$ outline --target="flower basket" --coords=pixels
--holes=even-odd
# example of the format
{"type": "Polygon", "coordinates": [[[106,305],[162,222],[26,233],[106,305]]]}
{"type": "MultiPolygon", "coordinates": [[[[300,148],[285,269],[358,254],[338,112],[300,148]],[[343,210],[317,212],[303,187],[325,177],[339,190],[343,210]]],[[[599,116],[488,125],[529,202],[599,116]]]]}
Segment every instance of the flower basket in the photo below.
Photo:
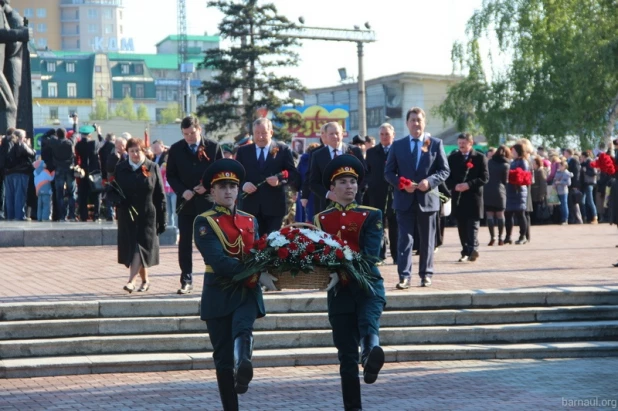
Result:
{"type": "Polygon", "coordinates": [[[250,256],[245,260],[246,270],[234,277],[233,281],[239,283],[256,273],[267,271],[272,275],[278,278],[277,285],[280,289],[325,289],[330,281],[330,274],[335,272],[339,274],[343,284],[353,278],[364,288],[371,289],[374,278],[370,267],[376,263],[372,258],[364,256],[352,250],[338,238],[319,230],[315,226],[305,223],[294,223],[284,227],[280,230],[264,236],[254,243],[250,256]]]}

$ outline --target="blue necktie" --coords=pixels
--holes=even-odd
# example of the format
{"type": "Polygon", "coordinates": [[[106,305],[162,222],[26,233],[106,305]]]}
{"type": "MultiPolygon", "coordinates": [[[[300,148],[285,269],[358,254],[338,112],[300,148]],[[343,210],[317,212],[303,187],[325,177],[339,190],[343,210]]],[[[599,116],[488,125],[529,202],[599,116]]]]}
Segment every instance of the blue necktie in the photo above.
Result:
{"type": "Polygon", "coordinates": [[[197,145],[195,144],[191,144],[190,147],[193,153],[195,154],[197,150],[197,145]]]}
{"type": "Polygon", "coordinates": [[[258,160],[258,164],[261,170],[262,168],[263,170],[265,163],[264,146],[263,148],[260,148],[260,154],[258,160]]]}
{"type": "Polygon", "coordinates": [[[416,169],[418,165],[418,151],[419,139],[414,139],[413,137],[412,142],[414,143],[414,147],[412,151],[412,157],[415,170],[416,169]]]}

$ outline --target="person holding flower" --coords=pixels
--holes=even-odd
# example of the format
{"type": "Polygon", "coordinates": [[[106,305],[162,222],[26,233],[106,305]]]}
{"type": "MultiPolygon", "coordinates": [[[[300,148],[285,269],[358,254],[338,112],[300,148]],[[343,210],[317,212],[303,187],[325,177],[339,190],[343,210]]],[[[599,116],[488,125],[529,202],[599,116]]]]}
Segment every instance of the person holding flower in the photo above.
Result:
{"type": "Polygon", "coordinates": [[[511,148],[511,155],[513,159],[510,165],[509,177],[506,189],[506,210],[505,214],[506,224],[506,237],[504,241],[505,244],[513,244],[511,237],[515,217],[519,223],[520,235],[515,244],[526,244],[528,240],[526,239],[527,227],[527,218],[525,214],[527,209],[528,186],[531,184],[531,174],[529,164],[525,157],[525,151],[522,144],[518,143],[511,148]]]}
{"type": "Polygon", "coordinates": [[[451,172],[446,181],[447,186],[452,193],[453,214],[456,218],[459,237],[462,248],[459,262],[474,261],[479,257],[478,246],[479,248],[478,233],[484,208],[483,199],[483,187],[489,180],[487,161],[485,156],[473,149],[473,136],[468,133],[463,133],[458,136],[457,142],[459,150],[448,156],[448,162],[451,172]]]}
{"type": "Polygon", "coordinates": [[[150,286],[147,268],[159,264],[159,242],[158,235],[164,232],[166,228],[166,201],[162,178],[158,165],[146,158],[144,141],[138,138],[131,138],[127,142],[128,161],[120,161],[115,169],[114,192],[119,199],[117,208],[118,230],[118,263],[123,264],[130,270],[128,283],[124,286],[124,290],[131,293],[135,290],[135,278],[139,272],[142,282],[137,292],[147,292],[150,286]]]}
{"type": "MultiPolygon", "coordinates": [[[[327,289],[328,314],[333,333],[333,341],[338,351],[343,401],[345,410],[362,410],[358,362],[360,345],[364,382],[370,384],[375,382],[384,362],[384,352],[379,343],[379,321],[386,302],[382,276],[375,264],[370,266],[371,276],[371,288],[367,289],[351,276],[343,272],[331,274],[332,280],[327,289]]],[[[358,252],[379,262],[383,232],[382,212],[374,208],[358,205],[355,199],[358,189],[358,181],[364,177],[364,165],[353,155],[343,154],[334,159],[324,168],[323,185],[334,196],[334,206],[316,215],[315,224],[318,228],[338,238],[353,251],[358,252]]]]}
{"type": "MultiPolygon", "coordinates": [[[[258,118],[253,124],[253,136],[254,144],[240,147],[236,155],[236,160],[242,164],[247,174],[247,180],[242,187],[243,196],[239,208],[255,216],[259,222],[260,236],[280,229],[284,216],[288,214],[285,186],[290,184],[295,192],[299,191],[300,177],[295,166],[291,150],[287,145],[273,141],[273,124],[268,118],[258,118]],[[287,172],[287,178],[281,178],[283,172],[287,172]]],[[[296,202],[296,194],[292,200],[296,202]]]]}
{"type": "Polygon", "coordinates": [[[209,192],[214,204],[212,208],[196,217],[194,224],[194,241],[203,258],[205,265],[204,285],[202,293],[200,315],[201,319],[206,322],[212,348],[221,402],[225,411],[238,411],[238,394],[245,393],[253,376],[251,359],[253,344],[253,326],[256,319],[266,316],[261,288],[258,283],[274,288],[270,275],[266,273],[261,276],[256,273],[233,286],[227,286],[234,276],[246,270],[245,260],[258,237],[258,223],[255,217],[236,208],[236,202],[240,185],[245,176],[245,170],[240,163],[232,159],[221,159],[214,162],[206,171],[202,179],[202,186],[209,192]]]}

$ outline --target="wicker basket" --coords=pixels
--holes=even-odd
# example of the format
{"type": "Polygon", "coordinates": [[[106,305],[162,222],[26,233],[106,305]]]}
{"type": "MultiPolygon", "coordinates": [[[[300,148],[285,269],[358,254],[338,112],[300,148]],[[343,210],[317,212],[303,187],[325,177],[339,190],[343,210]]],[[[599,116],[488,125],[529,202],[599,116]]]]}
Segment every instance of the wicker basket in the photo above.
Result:
{"type": "MultiPolygon", "coordinates": [[[[278,280],[275,284],[280,289],[325,289],[331,280],[329,276],[331,271],[323,267],[316,267],[314,272],[307,273],[299,272],[296,276],[292,276],[290,272],[286,272],[273,274],[278,280]]],[[[317,227],[311,224],[305,223],[295,223],[282,227],[303,227],[317,229],[317,227]]]]}

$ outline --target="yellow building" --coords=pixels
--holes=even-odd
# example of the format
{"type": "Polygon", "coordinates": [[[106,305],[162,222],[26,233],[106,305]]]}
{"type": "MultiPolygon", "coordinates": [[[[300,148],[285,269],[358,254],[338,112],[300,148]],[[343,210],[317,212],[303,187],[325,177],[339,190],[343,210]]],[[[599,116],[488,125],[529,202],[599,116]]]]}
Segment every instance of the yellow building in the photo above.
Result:
{"type": "Polygon", "coordinates": [[[12,0],[11,5],[21,15],[29,20],[29,27],[33,28],[34,41],[38,49],[43,49],[47,48],[55,50],[60,50],[62,45],[61,26],[61,10],[60,5],[62,0],[12,0]]]}

